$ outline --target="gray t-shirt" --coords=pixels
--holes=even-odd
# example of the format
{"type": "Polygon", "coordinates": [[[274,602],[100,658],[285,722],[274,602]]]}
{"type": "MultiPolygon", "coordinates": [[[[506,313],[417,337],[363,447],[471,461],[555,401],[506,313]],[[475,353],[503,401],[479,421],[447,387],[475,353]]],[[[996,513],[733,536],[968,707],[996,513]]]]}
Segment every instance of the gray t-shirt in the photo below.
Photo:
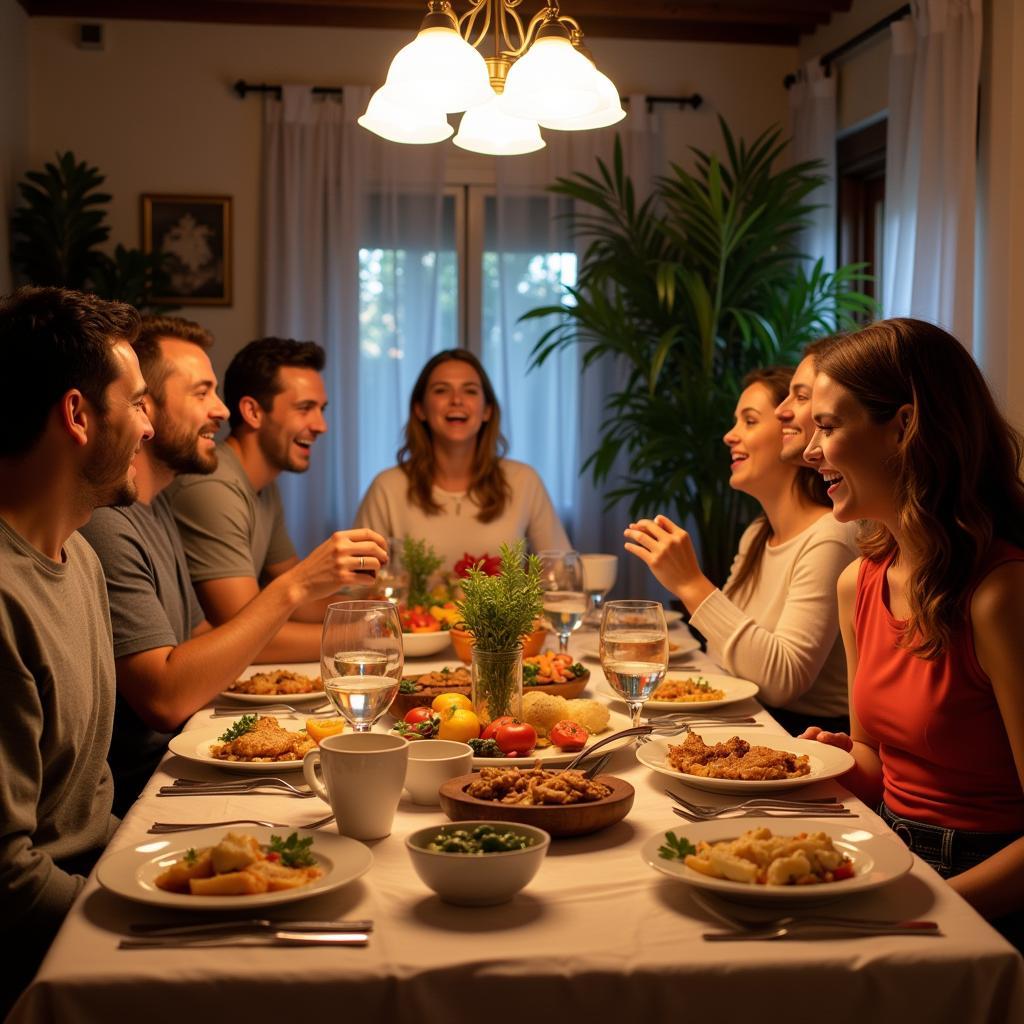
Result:
{"type": "Polygon", "coordinates": [[[106,760],[114,712],[115,679],[106,589],[99,561],[84,539],[73,533],[64,545],[62,562],[50,561],[0,518],[0,684],[3,713],[0,719],[0,896],[5,932],[17,938],[19,959],[24,963],[41,956],[84,882],[83,876],[112,835],[118,821],[110,815],[113,788],[106,760]]]}
{"type": "MultiPolygon", "coordinates": [[[[115,659],[156,648],[176,646],[188,639],[205,618],[190,581],[186,559],[174,520],[163,493],[149,505],[139,502],[125,508],[97,508],[91,520],[81,531],[101,559],[109,598],[115,659]]],[[[166,750],[169,734],[156,732],[147,726],[119,694],[109,758],[115,784],[115,811],[122,815],[138,796],[166,750]]]]}
{"type": "Polygon", "coordinates": [[[175,479],[165,491],[179,529],[193,582],[239,577],[261,578],[266,567],[290,559],[296,553],[285,526],[282,506],[276,483],[271,483],[260,491],[254,490],[239,460],[230,446],[224,442],[217,446],[218,468],[209,475],[184,475],[175,479]]]}

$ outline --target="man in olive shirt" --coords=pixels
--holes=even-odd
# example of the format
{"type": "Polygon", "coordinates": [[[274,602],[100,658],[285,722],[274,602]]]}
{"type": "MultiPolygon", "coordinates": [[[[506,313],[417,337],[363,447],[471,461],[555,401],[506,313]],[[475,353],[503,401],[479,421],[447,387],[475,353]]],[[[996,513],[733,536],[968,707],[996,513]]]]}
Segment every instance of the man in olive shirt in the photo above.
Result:
{"type": "Polygon", "coordinates": [[[114,706],[114,671],[106,593],[100,564],[89,545],[75,532],[99,506],[131,503],[135,495],[133,459],[152,432],[142,402],[145,386],[131,345],[139,326],[138,314],[130,306],[56,288],[22,289],[0,303],[0,358],[10,385],[0,406],[0,681],[4,711],[0,721],[0,908],[5,932],[13,939],[0,974],[0,1017],[27,983],[117,823],[111,814],[112,783],[106,760],[114,706]]]}
{"type": "MultiPolygon", "coordinates": [[[[182,545],[167,500],[167,489],[179,474],[212,475],[219,465],[213,437],[229,413],[216,393],[216,379],[207,353],[213,337],[197,324],[177,317],[146,317],[135,348],[148,389],[145,404],[156,434],[137,456],[138,502],[127,508],[99,509],[82,532],[101,558],[109,594],[116,664],[118,700],[110,758],[116,788],[115,809],[123,813],[135,800],[166,749],[169,735],[235,679],[300,605],[335,592],[339,586],[356,580],[348,565],[360,557],[375,564],[385,558],[384,539],[368,530],[335,534],[308,557],[282,572],[229,620],[212,629],[195,597],[182,545]]],[[[236,515],[229,526],[237,528],[245,517],[236,515]]]]}
{"type": "MultiPolygon", "coordinates": [[[[207,618],[216,626],[232,621],[260,592],[261,584],[273,584],[301,565],[286,531],[276,480],[282,471],[306,472],[315,439],[327,429],[323,414],[327,399],[321,373],[325,353],[316,343],[266,337],[249,343],[231,360],[224,382],[231,429],[227,440],[217,447],[218,467],[212,474],[180,476],[166,489],[188,559],[190,575],[207,618]]],[[[259,662],[319,661],[323,615],[329,598],[303,601],[277,629],[267,632],[259,662]]],[[[374,573],[387,558],[385,538],[366,529],[334,534],[336,566],[349,584],[368,582],[354,573],[374,573]]]]}

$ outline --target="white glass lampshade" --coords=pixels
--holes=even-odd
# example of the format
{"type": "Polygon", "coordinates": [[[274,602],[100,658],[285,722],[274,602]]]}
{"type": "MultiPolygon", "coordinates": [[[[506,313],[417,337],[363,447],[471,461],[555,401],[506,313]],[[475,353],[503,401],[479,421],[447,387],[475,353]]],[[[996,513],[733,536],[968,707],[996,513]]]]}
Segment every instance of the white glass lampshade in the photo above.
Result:
{"type": "Polygon", "coordinates": [[[389,96],[399,103],[414,103],[447,113],[463,111],[488,101],[492,95],[487,67],[482,56],[453,29],[432,27],[421,30],[415,39],[396,54],[391,64],[386,81],[389,96]]]}
{"type": "Polygon", "coordinates": [[[495,95],[490,102],[467,111],[463,114],[458,131],[452,141],[461,148],[475,152],[496,156],[519,155],[539,150],[545,146],[536,121],[512,116],[506,111],[503,97],[495,95]]]}
{"type": "Polygon", "coordinates": [[[626,112],[622,107],[618,91],[610,79],[594,67],[593,71],[602,100],[601,106],[591,113],[576,118],[563,118],[541,119],[539,124],[545,128],[564,131],[585,130],[601,128],[615,124],[625,118],[626,112]]]}
{"type": "Polygon", "coordinates": [[[593,64],[573,47],[568,40],[558,35],[538,38],[521,58],[515,61],[508,73],[504,88],[508,111],[517,116],[533,118],[540,122],[581,117],[596,111],[602,102],[593,64]]]}
{"type": "Polygon", "coordinates": [[[381,137],[390,141],[409,144],[429,144],[443,141],[452,135],[453,129],[442,112],[396,101],[386,86],[377,90],[371,97],[366,112],[357,120],[358,124],[381,137]]]}

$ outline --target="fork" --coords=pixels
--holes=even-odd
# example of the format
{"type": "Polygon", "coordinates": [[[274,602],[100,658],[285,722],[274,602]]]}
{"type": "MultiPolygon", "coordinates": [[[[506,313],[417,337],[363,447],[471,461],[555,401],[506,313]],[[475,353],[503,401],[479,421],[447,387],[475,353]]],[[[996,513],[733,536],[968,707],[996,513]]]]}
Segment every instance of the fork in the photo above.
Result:
{"type": "Polygon", "coordinates": [[[673,791],[666,789],[664,794],[693,814],[713,814],[759,807],[774,807],[780,809],[791,809],[810,810],[823,805],[835,807],[843,807],[835,796],[806,799],[808,800],[790,800],[770,797],[754,798],[728,805],[707,805],[697,804],[687,800],[673,791]]]}
{"type": "Polygon", "coordinates": [[[175,778],[172,784],[174,788],[191,789],[214,788],[252,788],[264,786],[278,787],[289,790],[294,793],[305,795],[309,792],[298,788],[283,778],[271,776],[259,776],[254,778],[238,779],[229,781],[213,780],[200,780],[181,777],[175,778]]]}
{"type": "Polygon", "coordinates": [[[227,717],[238,717],[245,714],[252,714],[281,713],[303,715],[308,717],[335,712],[330,702],[322,702],[314,707],[308,708],[297,708],[285,703],[266,705],[260,705],[248,711],[245,706],[233,705],[214,705],[210,718],[227,717]]]}
{"type": "Polygon", "coordinates": [[[296,798],[312,798],[315,794],[310,791],[303,791],[282,780],[260,781],[243,783],[231,782],[214,782],[202,784],[162,786],[157,792],[158,797],[178,797],[202,795],[285,795],[296,798]]]}
{"type": "Polygon", "coordinates": [[[677,807],[672,812],[687,821],[696,823],[717,820],[728,816],[732,820],[743,818],[825,818],[854,817],[853,812],[845,808],[834,808],[820,807],[816,809],[756,808],[735,812],[729,811],[714,813],[696,814],[677,807]]]}
{"type": "MultiPolygon", "coordinates": [[[[652,727],[652,735],[644,735],[639,738],[638,743],[643,744],[651,742],[652,736],[663,737],[672,737],[686,734],[692,732],[694,727],[699,728],[717,727],[724,724],[731,725],[736,723],[706,722],[684,722],[680,723],[670,722],[652,727]]],[[[743,725],[745,729],[761,728],[764,724],[755,722],[743,725]]]]}
{"type": "Polygon", "coordinates": [[[281,823],[255,819],[236,819],[221,821],[194,823],[172,823],[154,822],[148,830],[148,834],[164,834],[176,832],[244,824],[257,825],[270,828],[305,829],[316,829],[335,821],[334,813],[312,822],[295,824],[281,823]]]}

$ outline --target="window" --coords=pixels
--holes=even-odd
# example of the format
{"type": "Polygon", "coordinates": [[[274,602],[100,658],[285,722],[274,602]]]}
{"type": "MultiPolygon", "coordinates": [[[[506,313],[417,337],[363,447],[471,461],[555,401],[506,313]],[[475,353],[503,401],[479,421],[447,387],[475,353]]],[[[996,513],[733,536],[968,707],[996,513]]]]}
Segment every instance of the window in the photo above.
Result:
{"type": "Polygon", "coordinates": [[[876,299],[880,298],[882,275],[882,253],[884,237],[884,218],[886,139],[887,121],[883,119],[842,137],[837,142],[837,167],[838,263],[864,262],[868,264],[867,271],[875,279],[865,284],[864,291],[876,299]]]}
{"type": "MultiPolygon", "coordinates": [[[[411,389],[424,362],[436,351],[459,344],[480,356],[492,379],[503,414],[503,431],[510,442],[509,457],[529,463],[540,473],[563,519],[571,508],[579,463],[575,425],[578,421],[578,358],[575,351],[557,353],[539,371],[529,372],[531,347],[550,323],[518,320],[528,309],[566,301],[563,286],[576,284],[577,261],[566,217],[568,204],[541,192],[497,199],[493,189],[468,186],[448,191],[440,205],[432,197],[403,197],[395,222],[401,226],[393,239],[371,232],[360,254],[360,363],[366,386],[360,389],[360,422],[381,419],[381,395],[398,404],[398,415],[384,418],[404,422],[411,389]]],[[[363,492],[377,472],[393,464],[399,440],[390,430],[380,430],[361,441],[359,490],[363,492]]]]}

